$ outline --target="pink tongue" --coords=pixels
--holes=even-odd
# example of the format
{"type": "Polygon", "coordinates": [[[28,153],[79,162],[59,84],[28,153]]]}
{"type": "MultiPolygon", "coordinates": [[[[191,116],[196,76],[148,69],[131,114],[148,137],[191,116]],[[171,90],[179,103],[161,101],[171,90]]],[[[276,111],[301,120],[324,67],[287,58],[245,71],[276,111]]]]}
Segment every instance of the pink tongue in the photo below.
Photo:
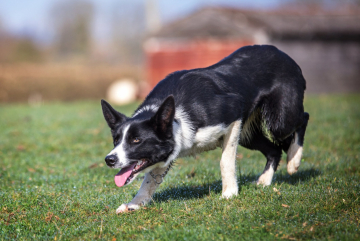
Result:
{"type": "Polygon", "coordinates": [[[128,167],[121,169],[118,174],[116,174],[114,179],[115,183],[118,187],[122,187],[131,174],[133,169],[136,165],[137,164],[135,161],[135,163],[128,167]]]}

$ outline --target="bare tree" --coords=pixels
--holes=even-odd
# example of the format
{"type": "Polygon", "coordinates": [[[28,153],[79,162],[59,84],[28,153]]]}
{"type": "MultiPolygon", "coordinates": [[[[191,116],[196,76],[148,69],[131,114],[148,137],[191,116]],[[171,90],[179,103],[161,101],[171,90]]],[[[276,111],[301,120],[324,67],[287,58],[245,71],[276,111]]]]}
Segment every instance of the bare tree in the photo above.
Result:
{"type": "Polygon", "coordinates": [[[56,3],[51,10],[51,21],[54,27],[55,35],[55,46],[57,53],[63,56],[76,55],[87,55],[91,49],[92,35],[92,24],[94,13],[94,8],[91,2],[84,0],[64,0],[56,3]]]}
{"type": "Polygon", "coordinates": [[[112,46],[113,52],[113,58],[129,64],[135,64],[139,63],[142,59],[142,42],[146,31],[145,12],[144,4],[143,0],[137,0],[131,1],[121,0],[113,7],[113,11],[111,17],[112,46]]]}

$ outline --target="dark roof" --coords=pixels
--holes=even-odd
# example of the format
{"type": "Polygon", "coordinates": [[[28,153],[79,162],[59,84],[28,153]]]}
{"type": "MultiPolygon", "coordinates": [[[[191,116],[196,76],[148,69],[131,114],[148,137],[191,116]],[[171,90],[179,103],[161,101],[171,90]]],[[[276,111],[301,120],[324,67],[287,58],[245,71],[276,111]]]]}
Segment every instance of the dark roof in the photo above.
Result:
{"type": "Polygon", "coordinates": [[[206,8],[193,13],[186,17],[164,26],[156,33],[151,36],[161,38],[240,38],[252,38],[259,30],[264,31],[272,38],[297,38],[312,39],[316,38],[329,39],[339,39],[360,40],[360,14],[335,14],[337,13],[304,14],[285,12],[271,12],[249,11],[237,9],[219,8],[206,8]]]}

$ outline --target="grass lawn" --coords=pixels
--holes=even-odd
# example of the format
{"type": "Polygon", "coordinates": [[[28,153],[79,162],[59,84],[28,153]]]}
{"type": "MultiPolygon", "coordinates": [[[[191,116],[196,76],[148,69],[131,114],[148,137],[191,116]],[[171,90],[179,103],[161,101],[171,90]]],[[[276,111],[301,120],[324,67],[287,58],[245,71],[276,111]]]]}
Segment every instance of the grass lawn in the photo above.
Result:
{"type": "MultiPolygon", "coordinates": [[[[304,155],[299,171],[291,176],[286,173],[285,153],[271,186],[263,188],[254,183],[265,166],[265,158],[259,153],[239,147],[237,166],[240,191],[238,196],[230,200],[221,200],[221,177],[219,163],[221,151],[217,150],[199,155],[194,158],[180,158],[154,196],[151,205],[138,211],[117,215],[114,210],[123,203],[129,202],[136,193],[142,181],[140,177],[129,186],[121,188],[116,187],[113,180],[117,170],[109,169],[104,163],[104,157],[113,148],[110,132],[102,116],[100,102],[49,103],[38,107],[17,104],[0,106],[0,240],[87,240],[91,239],[120,240],[272,240],[280,239],[299,240],[311,239],[324,240],[360,240],[360,162],[360,95],[306,96],[305,109],[311,114],[305,139],[304,155]]],[[[117,108],[127,114],[131,114],[136,105],[117,108]]]]}

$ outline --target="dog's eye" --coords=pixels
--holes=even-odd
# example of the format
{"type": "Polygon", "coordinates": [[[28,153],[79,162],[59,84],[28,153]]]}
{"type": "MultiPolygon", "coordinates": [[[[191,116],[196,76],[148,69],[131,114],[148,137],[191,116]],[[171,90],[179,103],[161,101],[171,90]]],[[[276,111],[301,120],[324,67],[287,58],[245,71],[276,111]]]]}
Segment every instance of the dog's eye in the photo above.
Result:
{"type": "Polygon", "coordinates": [[[115,144],[119,141],[118,140],[116,137],[114,140],[114,144],[115,144]]]}
{"type": "Polygon", "coordinates": [[[132,141],[132,143],[139,143],[140,141],[140,139],[136,137],[137,138],[133,138],[132,141]]]}

